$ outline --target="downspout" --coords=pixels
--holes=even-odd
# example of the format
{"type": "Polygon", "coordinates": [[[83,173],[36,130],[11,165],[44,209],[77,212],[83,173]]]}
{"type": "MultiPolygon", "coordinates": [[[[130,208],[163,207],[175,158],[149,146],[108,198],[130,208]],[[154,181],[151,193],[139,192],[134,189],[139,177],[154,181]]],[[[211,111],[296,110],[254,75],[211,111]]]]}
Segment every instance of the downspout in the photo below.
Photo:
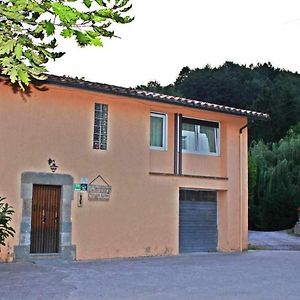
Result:
{"type": "Polygon", "coordinates": [[[239,238],[239,250],[242,251],[243,251],[243,207],[242,203],[243,197],[243,152],[242,154],[243,146],[243,130],[248,127],[248,123],[239,129],[239,152],[240,178],[240,217],[239,215],[240,219],[239,238]]]}
{"type": "Polygon", "coordinates": [[[179,164],[178,173],[180,175],[182,175],[182,114],[179,114],[178,123],[179,138],[178,142],[179,146],[178,144],[179,157],[178,164],[179,164]]]}
{"type": "Polygon", "coordinates": [[[178,173],[178,115],[176,112],[174,115],[174,175],[177,175],[178,173]]]}

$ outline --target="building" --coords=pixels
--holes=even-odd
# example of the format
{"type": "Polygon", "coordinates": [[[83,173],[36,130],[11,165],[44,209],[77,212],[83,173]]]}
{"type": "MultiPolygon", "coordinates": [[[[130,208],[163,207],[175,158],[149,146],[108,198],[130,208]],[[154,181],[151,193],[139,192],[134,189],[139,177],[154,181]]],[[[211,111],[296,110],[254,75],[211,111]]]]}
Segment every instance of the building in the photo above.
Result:
{"type": "Polygon", "coordinates": [[[20,259],[29,259],[38,254],[50,254],[69,259],[88,259],[166,255],[176,255],[182,252],[205,251],[241,251],[247,249],[247,119],[268,119],[268,115],[204,102],[56,76],[50,76],[47,81],[32,86],[26,95],[16,91],[2,78],[0,84],[0,136],[1,140],[0,155],[1,175],[0,192],[15,209],[13,224],[16,234],[1,251],[0,256],[3,260],[20,259]]]}

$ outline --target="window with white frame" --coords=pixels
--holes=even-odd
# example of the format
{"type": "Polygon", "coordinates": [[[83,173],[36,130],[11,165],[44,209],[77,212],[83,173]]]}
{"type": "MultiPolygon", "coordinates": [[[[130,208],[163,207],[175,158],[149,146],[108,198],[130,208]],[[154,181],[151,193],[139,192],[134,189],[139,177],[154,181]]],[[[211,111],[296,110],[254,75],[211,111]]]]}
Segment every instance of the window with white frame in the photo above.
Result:
{"type": "Polygon", "coordinates": [[[194,153],[205,154],[212,154],[217,155],[219,152],[219,123],[215,122],[194,119],[188,118],[182,118],[182,147],[183,151],[194,153]]]}
{"type": "Polygon", "coordinates": [[[150,117],[150,148],[153,149],[162,150],[166,150],[167,146],[167,115],[161,113],[151,112],[150,117]]]}

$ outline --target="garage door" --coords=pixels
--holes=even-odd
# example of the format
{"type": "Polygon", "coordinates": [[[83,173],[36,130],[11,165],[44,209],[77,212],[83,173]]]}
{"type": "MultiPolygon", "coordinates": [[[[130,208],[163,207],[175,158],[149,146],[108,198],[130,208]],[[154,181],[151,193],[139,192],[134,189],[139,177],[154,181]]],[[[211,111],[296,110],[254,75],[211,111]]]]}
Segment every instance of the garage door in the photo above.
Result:
{"type": "Polygon", "coordinates": [[[179,201],[179,251],[182,253],[208,251],[216,251],[218,238],[217,221],[217,193],[213,191],[183,190],[180,190],[179,201]]]}

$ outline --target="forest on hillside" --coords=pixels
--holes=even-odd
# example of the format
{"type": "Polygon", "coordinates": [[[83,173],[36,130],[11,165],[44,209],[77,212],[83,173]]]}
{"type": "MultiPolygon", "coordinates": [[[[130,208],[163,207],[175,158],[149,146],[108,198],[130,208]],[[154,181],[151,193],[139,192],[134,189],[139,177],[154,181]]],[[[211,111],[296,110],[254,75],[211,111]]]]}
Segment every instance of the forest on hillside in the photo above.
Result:
{"type": "Polygon", "coordinates": [[[249,228],[260,230],[279,230],[293,227],[297,220],[297,209],[300,205],[300,74],[273,67],[270,63],[245,66],[226,61],[222,66],[214,68],[208,65],[203,68],[192,69],[185,67],[181,70],[175,82],[165,86],[156,81],[150,82],[146,85],[141,85],[136,88],[166,94],[173,95],[235,107],[269,113],[272,118],[268,121],[250,121],[249,128],[249,228]]]}

